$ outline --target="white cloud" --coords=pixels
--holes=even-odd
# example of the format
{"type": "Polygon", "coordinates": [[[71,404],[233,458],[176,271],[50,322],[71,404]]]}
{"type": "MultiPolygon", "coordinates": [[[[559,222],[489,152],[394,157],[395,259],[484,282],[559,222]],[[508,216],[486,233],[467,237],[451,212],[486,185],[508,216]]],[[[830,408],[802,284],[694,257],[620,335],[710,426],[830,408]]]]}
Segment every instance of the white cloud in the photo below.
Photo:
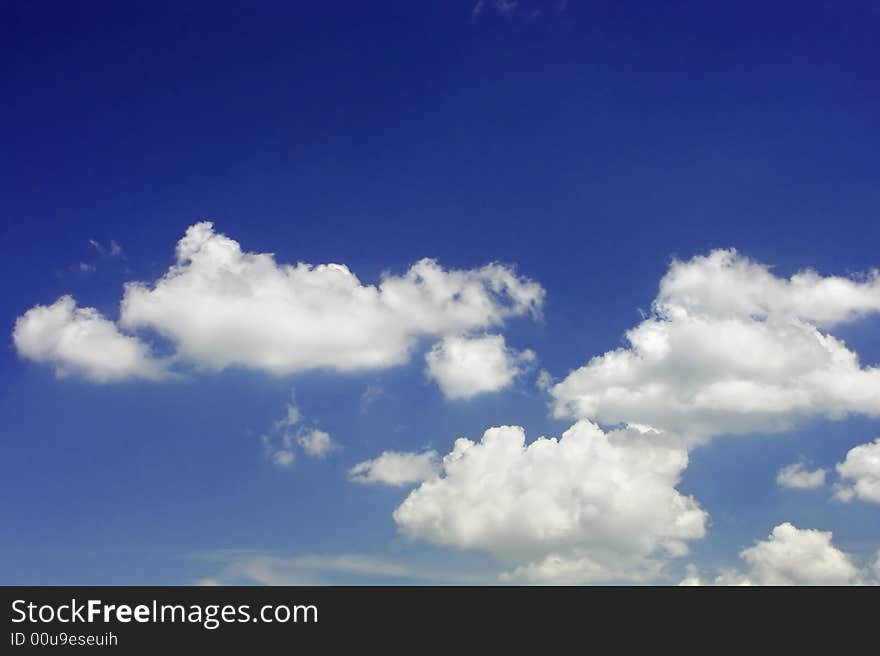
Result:
{"type": "Polygon", "coordinates": [[[437,343],[426,355],[426,376],[438,383],[444,395],[449,399],[468,399],[483,393],[499,391],[510,386],[513,382],[536,357],[531,350],[519,352],[506,346],[503,335],[483,335],[479,336],[449,336],[437,343]]]}
{"type": "Polygon", "coordinates": [[[410,567],[391,562],[382,558],[358,554],[348,554],[328,555],[310,554],[289,556],[242,551],[228,550],[205,554],[207,559],[218,563],[219,569],[214,575],[202,580],[199,584],[230,585],[243,583],[265,585],[322,585],[327,583],[325,576],[329,574],[353,575],[378,578],[419,578],[419,574],[410,567]]]}
{"type": "Polygon", "coordinates": [[[394,486],[401,486],[430,480],[437,475],[438,465],[438,454],[431,450],[420,453],[386,451],[376,458],[358,463],[348,471],[349,479],[354,482],[364,484],[376,484],[394,486]]]}
{"type": "Polygon", "coordinates": [[[851,413],[880,416],[880,369],[860,366],[858,356],[841,341],[821,330],[880,310],[880,278],[875,270],[861,280],[837,277],[822,277],[808,270],[786,279],[775,277],[768,268],[726,249],[684,262],[675,261],[663,279],[650,316],[625,334],[629,345],[594,358],[552,388],[555,416],[595,419],[605,423],[635,422],[664,429],[697,443],[715,435],[785,430],[801,419],[818,416],[840,418],[851,413]]]}
{"type": "Polygon", "coordinates": [[[58,376],[77,374],[101,383],[137,378],[156,380],[168,377],[164,362],[153,358],[148,346],[135,337],[122,334],[114,323],[93,308],[77,308],[74,299],[69,296],[63,296],[50,306],[34,306],[16,321],[12,336],[15,346],[21,356],[34,361],[51,364],[58,376]]]}
{"type": "Polygon", "coordinates": [[[295,459],[295,455],[293,451],[288,448],[282,448],[272,452],[270,456],[273,463],[281,467],[287,467],[291,465],[295,459]]]}
{"type": "Polygon", "coordinates": [[[301,414],[297,405],[292,401],[286,405],[284,415],[272,423],[271,428],[261,435],[260,440],[270,461],[277,466],[285,468],[290,466],[295,460],[296,456],[293,450],[295,433],[292,429],[301,421],[301,414]]]}
{"type": "Polygon", "coordinates": [[[296,427],[302,422],[302,415],[297,405],[292,400],[286,406],[284,415],[272,423],[271,428],[260,437],[261,441],[269,459],[275,464],[281,467],[288,467],[293,463],[296,457],[294,449],[295,445],[299,445],[308,457],[323,458],[338,447],[328,432],[315,428],[296,427]]]}
{"type": "Polygon", "coordinates": [[[493,582],[478,572],[462,571],[460,564],[453,570],[436,568],[433,563],[422,560],[403,559],[399,553],[393,556],[352,553],[334,554],[301,554],[289,555],[267,552],[227,549],[200,554],[201,559],[215,564],[214,572],[198,581],[198,585],[319,585],[350,584],[352,576],[372,579],[379,584],[387,583],[389,579],[429,582],[455,583],[473,585],[493,582]]]}
{"type": "Polygon", "coordinates": [[[453,450],[443,458],[442,476],[428,480],[410,494],[393,514],[404,534],[439,545],[489,552],[508,568],[503,580],[548,583],[571,583],[652,579],[661,574],[664,558],[685,554],[686,541],[704,536],[706,514],[695,501],[674,489],[688,461],[687,452],[666,436],[653,432],[647,434],[631,429],[605,432],[590,422],[578,422],[558,439],[539,438],[526,446],[523,428],[512,426],[487,429],[479,443],[463,438],[456,440],[453,450]]]}
{"type": "MultiPolygon", "coordinates": [[[[471,270],[444,270],[435,260],[421,259],[401,276],[385,274],[378,285],[364,285],[344,264],[278,264],[271,254],[243,252],[237,242],[213,231],[211,222],[192,225],[177,245],[177,262],[155,284],[126,283],[119,325],[128,330],[151,329],[168,338],[177,350],[173,361],[215,371],[238,365],[280,375],[321,368],[348,371],[388,368],[408,361],[413,347],[420,339],[438,338],[502,325],[510,316],[539,315],[545,292],[539,284],[515,274],[511,268],[495,263],[471,270]]],[[[89,307],[74,313],[75,302],[67,295],[48,308],[37,305],[17,321],[16,346],[24,357],[54,363],[59,373],[77,372],[95,380],[108,381],[135,376],[159,379],[162,366],[150,358],[148,347],[133,336],[124,335],[114,324],[89,307]],[[45,323],[51,319],[57,330],[49,335],[45,323]],[[59,322],[71,328],[62,331],[59,322]]],[[[122,255],[121,246],[111,241],[109,255],[122,255]]],[[[100,253],[109,253],[96,240],[89,240],[100,253]]]]}
{"type": "Polygon", "coordinates": [[[280,375],[318,368],[346,371],[385,368],[406,362],[415,343],[421,338],[438,337],[500,325],[509,317],[539,313],[545,291],[536,283],[518,276],[509,268],[496,263],[472,270],[446,270],[430,258],[418,261],[403,276],[385,275],[378,285],[365,285],[343,264],[278,264],[271,254],[243,252],[237,242],[214,231],[211,222],[192,225],[177,245],[177,263],[155,284],[127,283],[121,309],[121,323],[128,328],[151,328],[175,342],[180,357],[201,367],[217,370],[236,365],[258,369],[280,375]]]}
{"type": "MultiPolygon", "coordinates": [[[[740,556],[748,566],[748,570],[743,572],[732,569],[724,570],[711,583],[716,585],[853,585],[862,583],[866,580],[852,557],[832,544],[832,533],[811,529],[800,529],[787,522],[776,526],[766,540],[756,541],[754,545],[740,552],[740,556]]],[[[705,585],[693,564],[686,568],[686,576],[679,585],[705,585]]]]}
{"type": "Polygon", "coordinates": [[[109,248],[105,248],[101,243],[94,239],[89,239],[89,244],[96,250],[98,254],[104,256],[108,255],[111,257],[120,257],[124,254],[121,246],[116,240],[110,240],[109,244],[109,248]]]}
{"type": "Polygon", "coordinates": [[[842,480],[836,487],[835,498],[842,501],[847,502],[855,498],[870,502],[880,503],[880,437],[873,442],[855,447],[848,452],[844,462],[836,464],[836,470],[842,480]]]}
{"type": "Polygon", "coordinates": [[[554,383],[552,375],[546,370],[541,370],[538,374],[536,381],[536,387],[540,390],[544,392],[549,392],[554,383]]]}
{"type": "Polygon", "coordinates": [[[298,435],[297,442],[303,449],[308,456],[319,458],[324,458],[337,446],[328,433],[318,429],[312,429],[298,435]]]}
{"type": "Polygon", "coordinates": [[[880,311],[880,272],[875,269],[858,278],[824,277],[809,269],[800,272],[787,279],[775,276],[767,266],[740,255],[733,249],[718,249],[705,256],[697,256],[686,262],[674,261],[661,283],[660,292],[655,305],[661,313],[675,316],[752,317],[758,319],[774,317],[797,319],[828,328],[880,311]]]}
{"type": "Polygon", "coordinates": [[[364,412],[374,403],[385,395],[384,389],[378,384],[372,383],[367,385],[361,396],[359,405],[362,412],[364,412]]]}
{"type": "Polygon", "coordinates": [[[685,568],[685,577],[677,584],[682,587],[695,587],[704,585],[704,583],[700,576],[698,569],[694,564],[687,564],[685,568]]]}
{"type": "Polygon", "coordinates": [[[281,430],[297,425],[301,420],[301,413],[295,403],[291,401],[287,404],[286,413],[282,418],[274,422],[273,427],[277,430],[281,430]]]}
{"type": "Polygon", "coordinates": [[[746,578],[754,584],[765,585],[846,585],[860,582],[860,572],[850,557],[832,544],[832,533],[810,529],[800,529],[787,522],[775,527],[767,540],[757,541],[755,545],[742,551],[740,555],[750,567],[746,578]]]}
{"type": "Polygon", "coordinates": [[[803,462],[798,462],[786,466],[780,469],[777,474],[776,481],[779,486],[787,488],[800,489],[814,489],[825,485],[826,470],[822,468],[814,470],[809,470],[803,462]]]}

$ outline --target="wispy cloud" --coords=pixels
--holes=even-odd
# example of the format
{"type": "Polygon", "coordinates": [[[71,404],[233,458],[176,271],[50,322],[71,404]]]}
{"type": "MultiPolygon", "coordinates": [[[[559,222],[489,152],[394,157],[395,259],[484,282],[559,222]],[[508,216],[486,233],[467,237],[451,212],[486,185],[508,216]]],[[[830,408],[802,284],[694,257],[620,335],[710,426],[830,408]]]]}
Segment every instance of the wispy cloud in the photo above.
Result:
{"type": "Polygon", "coordinates": [[[420,563],[412,563],[388,557],[353,553],[333,554],[296,554],[292,555],[242,550],[219,550],[200,554],[197,558],[213,563],[217,570],[197,581],[202,585],[227,585],[248,584],[271,585],[327,585],[342,582],[349,582],[353,577],[379,581],[471,583],[489,582],[489,580],[456,572],[445,571],[420,563]]]}
{"type": "Polygon", "coordinates": [[[340,447],[327,432],[315,427],[307,427],[302,425],[303,418],[299,408],[293,399],[287,404],[282,416],[271,424],[271,428],[261,435],[260,440],[270,460],[275,464],[281,467],[288,467],[296,460],[296,454],[294,450],[297,444],[307,456],[315,458],[324,458],[340,447]]]}

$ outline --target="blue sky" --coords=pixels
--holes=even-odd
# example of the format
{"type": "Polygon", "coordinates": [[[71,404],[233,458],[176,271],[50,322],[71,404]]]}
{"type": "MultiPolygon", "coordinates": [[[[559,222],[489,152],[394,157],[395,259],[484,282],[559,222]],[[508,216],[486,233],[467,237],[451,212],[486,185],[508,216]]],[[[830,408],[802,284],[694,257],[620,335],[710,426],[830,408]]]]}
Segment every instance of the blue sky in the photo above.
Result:
{"type": "MultiPolygon", "coordinates": [[[[880,399],[871,368],[880,363],[877,283],[880,194],[877,177],[877,9],[869,3],[742,3],[725,8],[698,3],[523,2],[513,5],[488,2],[338,4],[332,9],[269,1],[247,11],[219,3],[90,3],[88,9],[50,2],[7,8],[0,32],[3,89],[0,200],[4,287],[0,316],[9,336],[0,361],[0,497],[0,581],[9,584],[256,582],[493,582],[503,572],[526,576],[531,565],[557,555],[579,563],[569,582],[627,582],[636,569],[642,581],[679,582],[690,563],[708,580],[733,570],[756,581],[771,581],[769,550],[740,554],[783,524],[832,532],[836,548],[866,581],[880,542],[880,505],[868,498],[835,501],[836,464],[879,435],[880,399]],[[626,413],[599,392],[596,413],[553,414],[561,394],[536,384],[542,371],[557,385],[592,358],[627,346],[623,333],[643,322],[674,259],[699,269],[700,256],[732,247],[762,290],[807,268],[852,285],[854,319],[830,322],[816,317],[821,300],[802,304],[766,291],[766,325],[789,319],[840,339],[862,362],[858,402],[809,387],[811,410],[777,414],[791,426],[693,436],[693,414],[647,422],[638,407],[626,413]],[[475,271],[492,262],[545,292],[537,307],[439,329],[446,311],[403,305],[386,326],[403,329],[404,355],[351,371],[333,359],[355,337],[339,337],[324,360],[275,372],[253,364],[252,342],[238,334],[213,343],[216,316],[207,311],[196,329],[175,313],[126,325],[120,307],[125,282],[157,283],[175,263],[175,247],[190,227],[206,221],[248,253],[273,253],[277,263],[344,263],[365,286],[403,275],[421,258],[434,258],[445,271],[475,271]],[[638,553],[620,566],[605,524],[587,524],[546,547],[520,523],[489,535],[485,515],[470,516],[452,501],[468,481],[446,472],[436,497],[408,497],[421,481],[398,487],[352,483],[347,470],[384,452],[448,454],[460,435],[477,441],[490,426],[523,426],[529,443],[540,435],[559,436],[577,420],[595,420],[610,434],[623,423],[647,423],[686,442],[687,463],[658,483],[692,497],[705,514],[703,535],[680,535],[688,554],[638,553]],[[49,306],[68,294],[171,365],[162,381],[131,374],[103,383],[75,368],[65,376],[58,343],[37,342],[29,356],[13,338],[15,322],[36,305],[49,306]],[[426,373],[426,354],[443,338],[475,339],[503,334],[509,360],[528,348],[536,359],[505,363],[518,371],[495,390],[453,400],[426,373]],[[826,484],[810,490],[779,487],[776,472],[800,459],[828,471],[826,484]],[[296,440],[318,429],[330,435],[335,448],[312,458],[296,440]],[[233,342],[240,360],[214,368],[192,349],[225,352],[233,342]],[[443,508],[443,535],[419,512],[432,504],[443,508]],[[274,430],[293,402],[301,421],[274,430]],[[406,498],[415,498],[409,520],[391,516],[406,498]],[[288,467],[272,462],[278,448],[296,453],[288,467]],[[472,535],[460,526],[482,522],[472,535]]],[[[344,305],[336,317],[359,336],[361,314],[344,305]]],[[[521,489],[508,499],[521,523],[527,505],[521,489]]],[[[290,339],[291,359],[315,346],[290,339]]],[[[573,472],[572,486],[602,473],[573,472]]],[[[257,335],[276,315],[256,316],[257,335]]],[[[732,421],[747,424],[754,418],[741,408],[732,421]]]]}

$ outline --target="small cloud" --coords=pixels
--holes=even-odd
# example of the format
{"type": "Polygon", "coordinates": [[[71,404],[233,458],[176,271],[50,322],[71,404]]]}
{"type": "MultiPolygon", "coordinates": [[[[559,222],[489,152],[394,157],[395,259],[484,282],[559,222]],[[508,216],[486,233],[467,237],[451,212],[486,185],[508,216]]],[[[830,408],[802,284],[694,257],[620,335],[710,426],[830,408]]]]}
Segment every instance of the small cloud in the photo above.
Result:
{"type": "Polygon", "coordinates": [[[96,271],[96,266],[85,262],[80,262],[78,266],[79,270],[84,273],[91,273],[96,271]]]}
{"type": "Polygon", "coordinates": [[[124,257],[123,249],[119,243],[115,240],[111,239],[108,246],[106,247],[97,240],[91,237],[88,242],[100,256],[107,256],[116,258],[119,257],[124,257]]]}
{"type": "Polygon", "coordinates": [[[277,466],[284,467],[290,466],[296,459],[295,449],[298,445],[308,457],[323,458],[339,447],[333,440],[328,432],[315,428],[308,428],[300,426],[303,418],[301,412],[293,399],[286,405],[284,415],[272,423],[268,431],[259,437],[270,461],[277,466]]]}
{"type": "Polygon", "coordinates": [[[809,470],[804,462],[798,462],[786,466],[779,470],[776,479],[776,483],[781,487],[793,489],[814,489],[825,486],[826,470],[822,468],[814,470],[809,470]]]}
{"type": "Polygon", "coordinates": [[[849,450],[844,461],[836,465],[836,470],[842,481],[835,485],[834,499],[843,502],[849,502],[856,498],[867,502],[880,503],[880,438],[876,438],[874,442],[860,445],[849,450]]]}
{"type": "Polygon", "coordinates": [[[517,351],[506,346],[503,335],[445,337],[426,354],[426,376],[436,382],[447,399],[468,399],[480,394],[499,391],[511,386],[514,379],[528,369],[537,359],[531,350],[517,351]]]}
{"type": "Polygon", "coordinates": [[[17,352],[23,358],[52,365],[58,378],[75,374],[99,383],[104,383],[135,379],[161,380],[175,377],[168,369],[169,359],[154,357],[149,345],[135,336],[121,332],[116,324],[93,307],[78,307],[72,296],[63,296],[49,306],[36,305],[16,320],[12,337],[17,352]]]}
{"type": "Polygon", "coordinates": [[[360,408],[362,412],[367,410],[366,409],[385,394],[384,390],[379,384],[369,384],[364,391],[360,399],[360,408]]]}
{"type": "Polygon", "coordinates": [[[431,450],[420,453],[387,451],[376,458],[358,463],[348,471],[349,480],[356,483],[365,484],[377,484],[398,487],[409,484],[420,483],[436,477],[439,470],[439,459],[436,451],[431,450]]]}
{"type": "Polygon", "coordinates": [[[318,429],[314,429],[297,436],[297,442],[303,449],[308,456],[319,458],[323,458],[336,448],[338,447],[327,432],[318,429]]]}
{"type": "Polygon", "coordinates": [[[517,8],[518,4],[517,0],[478,0],[472,10],[472,16],[478,16],[487,11],[491,11],[503,15],[509,15],[517,8]]]}
{"type": "Polygon", "coordinates": [[[553,378],[549,372],[545,370],[541,370],[537,376],[536,385],[539,390],[546,392],[553,386],[554,382],[553,378]]]}
{"type": "Polygon", "coordinates": [[[285,416],[273,423],[273,427],[277,430],[279,430],[293,426],[299,423],[301,419],[301,415],[299,409],[292,400],[287,406],[286,412],[285,416]]]}
{"type": "Polygon", "coordinates": [[[273,453],[271,457],[273,463],[282,467],[287,467],[292,464],[295,458],[293,451],[286,449],[282,449],[273,453]]]}
{"type": "Polygon", "coordinates": [[[454,571],[438,569],[426,562],[403,562],[398,554],[393,556],[356,553],[322,554],[284,554],[247,550],[230,549],[203,553],[198,555],[203,560],[213,564],[214,570],[209,575],[198,580],[198,585],[319,585],[348,584],[361,578],[377,579],[382,582],[391,579],[403,579],[415,581],[475,584],[493,582],[482,573],[464,573],[458,568],[454,571]]]}

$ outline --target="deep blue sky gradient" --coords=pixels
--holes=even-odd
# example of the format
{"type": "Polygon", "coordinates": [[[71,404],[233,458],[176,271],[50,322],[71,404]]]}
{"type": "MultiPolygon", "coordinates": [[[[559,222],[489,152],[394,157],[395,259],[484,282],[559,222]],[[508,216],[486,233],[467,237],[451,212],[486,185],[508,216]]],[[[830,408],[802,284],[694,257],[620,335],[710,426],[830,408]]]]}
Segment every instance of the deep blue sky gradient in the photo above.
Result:
{"type": "MultiPolygon", "coordinates": [[[[334,3],[332,10],[297,2],[221,3],[7,3],[0,13],[0,273],[5,282],[0,321],[10,336],[15,317],[66,292],[115,319],[124,281],[156,279],[172,261],[174,245],[188,225],[207,218],[249,251],[274,252],[280,262],[344,262],[367,283],[429,255],[452,267],[473,267],[494,260],[512,263],[548,290],[544,322],[512,321],[508,342],[537,351],[542,366],[558,377],[617,344],[651,301],[670,258],[731,246],[787,275],[805,266],[840,275],[880,265],[880,89],[877,3],[735,2],[572,2],[525,3],[513,16],[471,15],[473,2],[334,3]],[[87,241],[120,242],[126,258],[101,257],[87,241]],[[94,273],[77,271],[80,261],[96,265],[94,273]]],[[[504,394],[451,405],[421,376],[422,360],[382,373],[351,376],[312,374],[282,379],[235,371],[167,384],[96,385],[76,379],[55,380],[49,368],[20,362],[8,337],[0,355],[0,583],[187,583],[209,570],[195,555],[215,549],[242,548],[290,553],[389,553],[450,562],[463,558],[396,538],[390,512],[404,496],[399,490],[368,489],[345,482],[345,469],[386,449],[449,448],[456,435],[478,436],[491,424],[523,424],[531,438],[567,427],[547,416],[547,400],[528,379],[504,394]],[[273,469],[259,449],[258,435],[280,416],[292,390],[307,420],[332,432],[344,449],[329,461],[298,460],[290,470],[273,469]],[[365,409],[359,401],[368,384],[381,386],[385,394],[365,409]]],[[[835,531],[835,543],[864,555],[880,545],[877,507],[830,505],[823,493],[785,494],[772,483],[777,468],[803,455],[825,467],[878,433],[876,421],[817,423],[787,435],[719,441],[694,453],[683,484],[713,516],[708,538],[693,545],[695,558],[708,565],[734,564],[736,552],[783,520],[835,531]]],[[[877,321],[839,331],[869,364],[880,362],[877,321]]]]}

